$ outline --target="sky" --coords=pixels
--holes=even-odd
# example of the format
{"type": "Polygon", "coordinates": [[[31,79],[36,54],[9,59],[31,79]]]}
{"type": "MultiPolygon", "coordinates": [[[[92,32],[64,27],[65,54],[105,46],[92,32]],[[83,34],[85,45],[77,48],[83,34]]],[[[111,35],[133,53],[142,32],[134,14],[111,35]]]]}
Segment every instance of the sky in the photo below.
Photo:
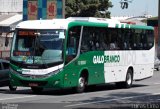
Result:
{"type": "MultiPolygon", "coordinates": [[[[132,3],[129,3],[129,5],[128,9],[121,9],[121,5],[120,2],[121,0],[109,0],[112,2],[113,6],[112,8],[109,8],[110,13],[111,11],[111,16],[138,16],[143,15],[147,12],[150,15],[154,16],[158,16],[158,0],[129,0],[127,1],[132,1],[132,3]]],[[[123,1],[125,0],[122,0],[123,1]]]]}

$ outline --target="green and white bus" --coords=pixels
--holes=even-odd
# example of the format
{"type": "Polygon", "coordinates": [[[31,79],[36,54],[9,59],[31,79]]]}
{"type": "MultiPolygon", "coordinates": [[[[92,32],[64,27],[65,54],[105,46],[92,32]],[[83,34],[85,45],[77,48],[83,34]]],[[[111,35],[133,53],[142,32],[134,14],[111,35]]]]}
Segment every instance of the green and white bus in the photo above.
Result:
{"type": "Polygon", "coordinates": [[[74,18],[62,19],[44,20],[40,20],[24,21],[17,25],[15,30],[13,39],[12,44],[10,56],[10,79],[11,85],[16,86],[21,86],[30,87],[35,92],[41,91],[45,88],[52,88],[57,89],[66,88],[70,88],[74,87],[77,92],[83,92],[86,86],[93,85],[108,83],[116,83],[116,85],[121,86],[128,88],[132,86],[132,80],[140,80],[148,78],[153,75],[154,65],[154,56],[155,52],[154,39],[154,35],[153,28],[148,26],[129,25],[121,22],[109,19],[98,18],[72,17],[74,18]]]}

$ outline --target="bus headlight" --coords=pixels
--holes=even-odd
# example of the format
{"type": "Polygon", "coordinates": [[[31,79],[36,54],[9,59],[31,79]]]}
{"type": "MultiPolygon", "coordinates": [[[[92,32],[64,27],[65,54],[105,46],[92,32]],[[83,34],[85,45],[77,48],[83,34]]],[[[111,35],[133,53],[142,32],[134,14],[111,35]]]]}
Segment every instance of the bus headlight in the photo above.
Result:
{"type": "Polygon", "coordinates": [[[59,72],[63,70],[64,69],[60,69],[56,70],[51,72],[52,73],[47,74],[47,76],[50,76],[58,74],[59,72]]]}

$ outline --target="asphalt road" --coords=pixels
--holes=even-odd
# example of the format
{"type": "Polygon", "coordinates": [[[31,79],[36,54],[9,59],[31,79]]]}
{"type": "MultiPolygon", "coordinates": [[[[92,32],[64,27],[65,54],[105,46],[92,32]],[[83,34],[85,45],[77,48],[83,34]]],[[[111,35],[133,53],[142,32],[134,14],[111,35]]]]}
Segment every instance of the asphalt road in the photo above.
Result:
{"type": "Polygon", "coordinates": [[[92,87],[85,92],[80,94],[74,93],[75,92],[70,89],[62,90],[46,90],[40,94],[35,94],[29,89],[31,88],[25,88],[21,87],[16,90],[18,91],[13,92],[9,91],[9,87],[1,87],[0,90],[0,109],[130,109],[160,109],[160,71],[155,71],[153,77],[148,79],[136,82],[133,83],[133,87],[129,89],[120,89],[116,88],[114,84],[100,85],[101,86],[92,87]]]}

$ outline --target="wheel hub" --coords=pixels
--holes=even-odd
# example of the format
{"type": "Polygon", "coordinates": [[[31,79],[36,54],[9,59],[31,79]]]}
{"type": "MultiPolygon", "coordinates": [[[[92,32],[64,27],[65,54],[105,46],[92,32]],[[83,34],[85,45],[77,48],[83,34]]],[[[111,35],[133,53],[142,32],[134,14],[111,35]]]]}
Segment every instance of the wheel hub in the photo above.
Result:
{"type": "Polygon", "coordinates": [[[129,86],[132,82],[132,77],[130,73],[127,75],[127,83],[129,86]]]}
{"type": "Polygon", "coordinates": [[[79,85],[80,87],[84,87],[84,83],[85,85],[84,80],[85,82],[84,78],[80,77],[79,80],[79,85]]]}

